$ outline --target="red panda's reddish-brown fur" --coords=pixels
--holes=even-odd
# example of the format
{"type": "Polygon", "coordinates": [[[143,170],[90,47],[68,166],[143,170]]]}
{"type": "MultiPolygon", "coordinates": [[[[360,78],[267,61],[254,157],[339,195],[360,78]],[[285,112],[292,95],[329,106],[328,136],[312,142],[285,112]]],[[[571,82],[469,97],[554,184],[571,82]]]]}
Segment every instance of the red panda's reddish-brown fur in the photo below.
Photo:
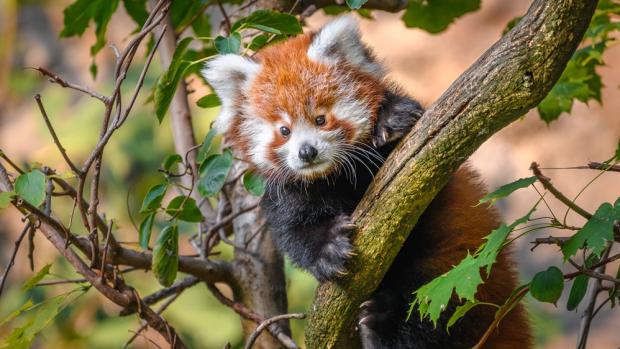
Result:
{"type": "MultiPolygon", "coordinates": [[[[500,224],[497,213],[492,209],[482,206],[475,206],[485,191],[476,174],[465,166],[455,173],[449,182],[426,210],[411,234],[414,243],[426,247],[418,249],[420,256],[416,260],[416,267],[434,275],[441,275],[460,262],[466,255],[468,251],[474,251],[483,243],[483,238],[500,224]]],[[[490,277],[478,289],[477,300],[502,305],[508,298],[518,285],[516,268],[508,250],[504,250],[499,256],[492,269],[490,277]]],[[[524,349],[533,347],[529,323],[522,305],[518,305],[501,321],[498,329],[494,331],[484,348],[511,349],[524,349]]],[[[486,306],[478,306],[470,311],[460,322],[475,324],[480,328],[472,334],[475,339],[479,339],[493,320],[496,309],[486,306]]]]}

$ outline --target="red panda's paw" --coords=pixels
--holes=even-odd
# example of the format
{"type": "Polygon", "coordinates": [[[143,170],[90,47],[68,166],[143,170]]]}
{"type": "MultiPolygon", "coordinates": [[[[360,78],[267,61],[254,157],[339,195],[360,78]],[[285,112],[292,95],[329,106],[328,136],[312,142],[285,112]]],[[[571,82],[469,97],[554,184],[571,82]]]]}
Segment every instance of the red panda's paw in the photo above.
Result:
{"type": "Polygon", "coordinates": [[[310,270],[319,282],[333,281],[348,274],[346,266],[349,259],[355,254],[354,249],[350,241],[350,236],[357,230],[355,225],[348,216],[342,215],[335,217],[333,225],[329,228],[328,236],[328,240],[323,247],[314,265],[310,270]]]}
{"type": "Polygon", "coordinates": [[[386,331],[385,327],[390,326],[393,322],[393,309],[395,305],[392,297],[383,293],[375,293],[371,299],[366,301],[360,305],[360,312],[358,316],[358,329],[362,346],[363,349],[377,349],[387,347],[381,343],[381,333],[386,331]]]}

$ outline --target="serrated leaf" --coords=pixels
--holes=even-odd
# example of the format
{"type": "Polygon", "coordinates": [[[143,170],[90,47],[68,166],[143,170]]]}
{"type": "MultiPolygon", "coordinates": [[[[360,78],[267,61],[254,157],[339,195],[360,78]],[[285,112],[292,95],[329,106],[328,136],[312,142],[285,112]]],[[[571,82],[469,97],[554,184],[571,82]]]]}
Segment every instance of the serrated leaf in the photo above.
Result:
{"type": "Polygon", "coordinates": [[[149,15],[146,9],[146,0],[122,0],[126,11],[133,20],[141,27],[142,27],[149,15]]]}
{"type": "Polygon", "coordinates": [[[147,250],[149,245],[151,234],[155,216],[155,213],[151,213],[144,218],[140,225],[139,230],[139,242],[140,246],[143,250],[147,250]]]}
{"type": "Polygon", "coordinates": [[[13,192],[0,192],[0,209],[2,209],[7,208],[10,204],[12,199],[15,195],[15,193],[13,192]]]}
{"type": "Polygon", "coordinates": [[[435,325],[442,311],[444,311],[454,291],[459,299],[475,302],[475,295],[477,288],[483,281],[480,274],[480,268],[486,268],[486,278],[490,276],[491,268],[504,245],[507,237],[515,227],[528,221],[537,206],[534,206],[528,213],[508,226],[502,225],[493,231],[485,238],[486,242],[472,255],[468,254],[461,262],[446,273],[436,278],[421,287],[413,293],[414,299],[408,311],[408,318],[417,305],[420,317],[430,319],[435,325]]]}
{"type": "Polygon", "coordinates": [[[164,228],[160,233],[158,237],[157,242],[153,250],[152,269],[160,284],[166,287],[170,286],[176,278],[178,267],[178,228],[175,224],[164,228]]]}
{"type": "Polygon", "coordinates": [[[167,111],[178,86],[186,70],[192,63],[184,58],[188,47],[194,38],[186,37],[179,42],[175,51],[169,67],[159,78],[155,87],[153,98],[155,106],[155,113],[160,123],[161,123],[167,111]]]}
{"type": "Polygon", "coordinates": [[[603,203],[594,214],[579,231],[563,244],[562,250],[565,260],[573,256],[581,248],[586,247],[592,251],[595,255],[600,256],[604,249],[607,242],[613,240],[614,236],[614,231],[613,233],[615,209],[610,203],[603,203]]]}
{"type": "Polygon", "coordinates": [[[151,187],[145,196],[139,213],[144,213],[149,212],[155,210],[160,207],[162,201],[167,189],[167,184],[159,184],[151,187]]]}
{"type": "Polygon", "coordinates": [[[422,29],[432,33],[438,33],[444,30],[457,18],[469,12],[475,11],[480,8],[480,0],[410,0],[402,19],[407,27],[413,27],[422,29]]]}
{"type": "MultiPolygon", "coordinates": [[[[59,313],[63,307],[63,303],[68,295],[68,293],[57,296],[35,305],[37,310],[35,314],[24,324],[20,327],[14,328],[12,332],[4,338],[0,345],[0,349],[18,349],[22,348],[26,349],[31,347],[32,343],[36,336],[38,334],[48,326],[50,325],[52,321],[59,313]]],[[[35,307],[29,307],[27,310],[33,309],[35,307]]]]}
{"type": "Polygon", "coordinates": [[[89,0],[77,0],[63,10],[64,18],[64,27],[60,34],[61,37],[81,36],[87,28],[92,16],[93,8],[98,7],[98,0],[93,1],[89,0]]]}
{"type": "Polygon", "coordinates": [[[238,54],[241,46],[241,37],[239,33],[233,32],[229,37],[219,36],[214,40],[214,44],[217,51],[221,54],[238,54]]]}
{"type": "Polygon", "coordinates": [[[108,25],[110,21],[111,17],[115,12],[119,4],[119,0],[99,0],[99,7],[93,11],[93,18],[95,25],[96,42],[91,48],[91,55],[94,56],[105,46],[106,42],[106,34],[108,25]]]}
{"type": "Polygon", "coordinates": [[[34,304],[32,300],[33,299],[28,299],[24,304],[17,309],[6,316],[1,320],[0,321],[0,327],[11,321],[18,316],[27,311],[39,305],[40,304],[34,304]]]}
{"type": "Polygon", "coordinates": [[[180,220],[190,222],[201,222],[203,219],[203,217],[193,198],[187,197],[180,195],[171,200],[166,209],[166,213],[180,220]]]}
{"type": "Polygon", "coordinates": [[[22,285],[21,292],[25,292],[29,290],[34,287],[38,283],[47,275],[49,274],[49,271],[52,265],[53,264],[47,264],[40,270],[22,285]]]}
{"type": "Polygon", "coordinates": [[[359,9],[368,1],[366,0],[346,0],[347,5],[352,9],[358,10],[359,9]]]}
{"type": "Polygon", "coordinates": [[[561,295],[564,287],[564,280],[563,275],[560,269],[554,266],[550,266],[547,270],[537,273],[532,280],[530,287],[530,292],[533,297],[542,302],[546,302],[555,304],[561,295]]]}
{"type": "Polygon", "coordinates": [[[200,176],[198,186],[199,193],[203,196],[214,196],[221,190],[224,185],[232,164],[233,157],[232,153],[228,148],[221,154],[210,155],[202,164],[200,170],[200,176]]]}
{"type": "Polygon", "coordinates": [[[40,170],[33,170],[33,171],[20,175],[15,181],[14,186],[14,190],[17,195],[32,205],[37,207],[42,204],[45,198],[45,176],[40,170]]]}
{"type": "Polygon", "coordinates": [[[447,330],[454,325],[457,321],[463,317],[473,308],[478,305],[483,304],[481,303],[476,301],[472,302],[473,301],[467,301],[462,305],[458,306],[455,311],[451,316],[448,321],[446,328],[447,330]]]}
{"type": "Polygon", "coordinates": [[[486,195],[478,201],[478,205],[489,202],[490,205],[492,205],[499,199],[506,197],[511,194],[516,190],[524,188],[536,182],[537,178],[534,176],[526,178],[522,178],[511,183],[502,186],[493,192],[486,195]]]}
{"type": "Polygon", "coordinates": [[[424,285],[414,292],[415,298],[409,310],[410,315],[416,305],[422,318],[427,318],[432,321],[435,327],[442,311],[446,309],[454,291],[457,295],[459,299],[465,299],[471,301],[475,301],[474,297],[477,288],[482,282],[480,274],[480,266],[474,257],[468,254],[460,263],[448,272],[424,285]]]}
{"type": "Polygon", "coordinates": [[[555,120],[564,112],[571,112],[574,99],[586,103],[592,99],[600,102],[602,84],[601,79],[595,68],[603,64],[600,58],[606,48],[605,43],[599,43],[576,51],[568,63],[559,80],[549,93],[538,106],[539,115],[544,122],[549,123],[555,120]]]}
{"type": "Polygon", "coordinates": [[[221,105],[221,102],[217,94],[213,93],[200,98],[197,102],[197,105],[202,108],[210,108],[217,107],[221,105]]]}
{"type": "Polygon", "coordinates": [[[265,187],[266,185],[263,176],[254,171],[249,170],[244,173],[242,179],[243,184],[245,189],[251,194],[255,196],[262,196],[265,192],[265,187]]]}
{"type": "Polygon", "coordinates": [[[290,14],[267,10],[258,10],[246,17],[242,18],[233,24],[231,30],[232,32],[246,28],[252,28],[272,33],[279,34],[294,35],[302,33],[302,29],[301,25],[296,17],[290,14]]]}
{"type": "Polygon", "coordinates": [[[200,164],[204,163],[203,162],[206,158],[210,151],[212,146],[213,140],[217,133],[215,129],[210,129],[208,133],[207,133],[197,154],[196,161],[200,164]]]}
{"type": "Polygon", "coordinates": [[[178,154],[171,154],[166,157],[162,163],[162,167],[165,171],[170,172],[174,168],[172,167],[178,164],[183,162],[183,161],[182,157],[178,154]]]}

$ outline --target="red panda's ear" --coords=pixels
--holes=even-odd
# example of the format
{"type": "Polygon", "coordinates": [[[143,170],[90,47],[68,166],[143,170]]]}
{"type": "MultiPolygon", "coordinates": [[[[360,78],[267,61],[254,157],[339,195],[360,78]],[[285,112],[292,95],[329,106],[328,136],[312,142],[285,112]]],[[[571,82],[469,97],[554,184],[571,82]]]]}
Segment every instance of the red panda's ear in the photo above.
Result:
{"type": "Polygon", "coordinates": [[[260,69],[260,65],[256,62],[248,58],[233,54],[225,54],[217,57],[207,62],[202,73],[222,102],[221,111],[214,124],[217,131],[221,133],[225,133],[230,125],[233,118],[240,114],[238,109],[243,103],[240,99],[245,96],[254,78],[260,69]]]}
{"type": "Polygon", "coordinates": [[[320,29],[314,36],[307,52],[308,57],[312,60],[329,65],[343,64],[348,64],[360,70],[370,74],[378,78],[382,78],[385,74],[384,69],[381,64],[376,61],[372,52],[361,40],[358,23],[355,17],[351,15],[344,15],[330,22],[320,29]]]}

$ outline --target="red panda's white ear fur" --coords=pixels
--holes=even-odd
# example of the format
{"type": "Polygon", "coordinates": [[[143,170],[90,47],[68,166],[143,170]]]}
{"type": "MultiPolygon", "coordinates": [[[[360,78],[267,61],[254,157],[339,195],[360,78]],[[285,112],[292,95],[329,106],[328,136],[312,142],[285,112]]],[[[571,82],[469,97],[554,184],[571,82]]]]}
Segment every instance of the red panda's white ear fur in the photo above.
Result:
{"type": "Polygon", "coordinates": [[[233,118],[238,114],[239,99],[243,97],[249,88],[252,81],[260,69],[260,64],[250,59],[234,54],[226,54],[217,57],[207,62],[202,72],[203,75],[220,99],[222,104],[220,113],[215,121],[214,126],[218,132],[222,133],[226,132],[231,123],[233,118]]]}
{"type": "Polygon", "coordinates": [[[375,61],[369,48],[361,40],[358,22],[356,18],[351,15],[344,15],[330,22],[323,27],[315,34],[308,50],[307,54],[310,59],[324,64],[331,65],[346,63],[360,70],[370,74],[380,79],[384,77],[385,71],[381,64],[375,61]]]}

